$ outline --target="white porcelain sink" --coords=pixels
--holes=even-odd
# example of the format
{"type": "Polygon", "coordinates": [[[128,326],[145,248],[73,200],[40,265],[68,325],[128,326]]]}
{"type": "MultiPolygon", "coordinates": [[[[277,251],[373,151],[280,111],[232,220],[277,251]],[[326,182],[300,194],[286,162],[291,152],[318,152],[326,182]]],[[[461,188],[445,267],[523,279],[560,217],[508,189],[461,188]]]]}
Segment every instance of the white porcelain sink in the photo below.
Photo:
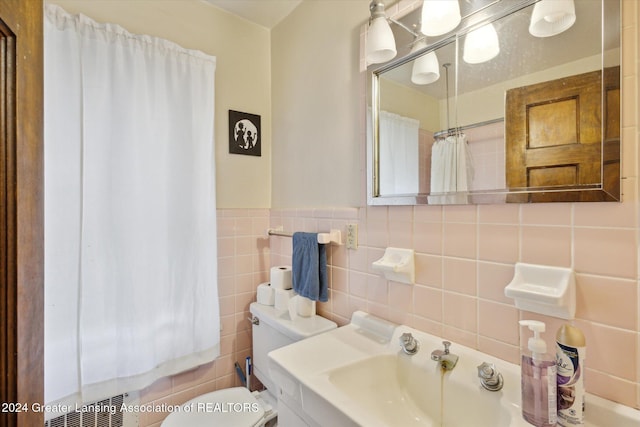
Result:
{"type": "Polygon", "coordinates": [[[487,397],[493,397],[472,387],[460,387],[459,383],[448,381],[449,372],[442,373],[435,362],[422,369],[416,369],[409,357],[402,354],[387,354],[375,356],[328,372],[329,381],[339,390],[350,396],[354,403],[388,425],[410,426],[440,425],[440,420],[444,418],[445,425],[458,426],[469,426],[467,414],[474,414],[472,418],[481,418],[490,426],[510,425],[511,415],[507,409],[493,406],[487,397]],[[464,411],[459,410],[459,402],[464,402],[464,411]],[[441,401],[440,395],[451,396],[441,401]]]}
{"type": "MultiPolygon", "coordinates": [[[[442,339],[402,325],[398,326],[362,312],[355,312],[351,324],[274,351],[269,354],[271,376],[280,388],[279,400],[295,413],[295,421],[287,421],[287,410],[279,414],[279,427],[299,427],[305,424],[314,427],[334,426],[397,427],[531,427],[522,419],[520,405],[520,379],[518,366],[454,343],[449,350],[460,357],[455,369],[443,373],[438,363],[430,359],[431,350],[442,349],[442,339]],[[482,362],[493,363],[504,378],[504,388],[496,393],[483,389],[477,377],[477,368],[482,362]],[[405,355],[400,349],[399,338],[403,332],[411,332],[420,342],[420,349],[416,355],[405,355]]],[[[635,410],[588,394],[587,399],[587,427],[637,427],[640,423],[640,411],[635,410]]]]}
{"type": "Polygon", "coordinates": [[[363,361],[340,367],[328,372],[328,379],[335,387],[350,397],[356,405],[385,422],[409,427],[424,425],[425,420],[433,419],[430,414],[439,414],[440,409],[437,397],[440,387],[440,383],[435,376],[419,372],[414,375],[410,375],[410,365],[405,358],[399,358],[394,355],[385,354],[372,357],[363,361]],[[422,382],[422,392],[416,386],[422,382]]]}

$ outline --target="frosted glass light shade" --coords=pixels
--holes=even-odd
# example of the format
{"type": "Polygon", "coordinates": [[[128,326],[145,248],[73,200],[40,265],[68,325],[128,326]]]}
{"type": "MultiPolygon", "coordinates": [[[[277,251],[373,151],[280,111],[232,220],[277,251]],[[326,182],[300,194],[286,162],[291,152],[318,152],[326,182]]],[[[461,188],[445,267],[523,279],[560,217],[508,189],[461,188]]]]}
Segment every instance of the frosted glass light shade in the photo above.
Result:
{"type": "Polygon", "coordinates": [[[422,8],[421,23],[421,31],[424,35],[431,36],[436,36],[444,34],[452,30],[457,27],[461,20],[460,10],[458,0],[424,0],[422,8]]]}
{"type": "Polygon", "coordinates": [[[368,29],[366,41],[366,61],[371,64],[386,62],[394,58],[397,54],[394,35],[385,17],[378,17],[373,19],[368,29]]]}
{"type": "MultiPolygon", "coordinates": [[[[415,84],[420,85],[424,85],[432,83],[438,80],[440,76],[439,71],[439,63],[436,54],[432,51],[415,59],[413,65],[412,70],[411,81],[415,84]]],[[[412,53],[424,48],[427,46],[425,41],[421,40],[415,44],[410,53],[412,53]]]]}
{"type": "Polygon", "coordinates": [[[466,63],[473,64],[479,64],[490,60],[497,56],[500,51],[498,36],[495,28],[492,23],[490,23],[468,33],[465,38],[464,46],[463,59],[466,63]]]}
{"type": "Polygon", "coordinates": [[[537,37],[548,37],[556,35],[570,28],[574,23],[576,19],[574,0],[543,0],[535,4],[532,14],[529,29],[530,34],[537,37]]]}

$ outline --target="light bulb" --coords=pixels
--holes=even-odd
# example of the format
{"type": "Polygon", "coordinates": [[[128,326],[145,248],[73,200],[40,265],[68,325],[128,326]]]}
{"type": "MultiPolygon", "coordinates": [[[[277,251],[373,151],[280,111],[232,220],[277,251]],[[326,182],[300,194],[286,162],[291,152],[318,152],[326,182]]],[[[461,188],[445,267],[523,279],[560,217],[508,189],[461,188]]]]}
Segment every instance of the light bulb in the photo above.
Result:
{"type": "Polygon", "coordinates": [[[460,10],[458,0],[424,0],[422,8],[421,21],[421,31],[424,35],[431,36],[436,36],[444,34],[452,30],[457,27],[461,20],[460,10]]]}
{"type": "Polygon", "coordinates": [[[465,38],[463,57],[464,61],[470,64],[476,64],[488,61],[497,56],[500,51],[498,35],[493,24],[490,23],[468,33],[465,38]]]}
{"type": "Polygon", "coordinates": [[[385,62],[394,58],[397,54],[394,35],[385,17],[378,17],[373,19],[368,29],[366,41],[366,58],[368,63],[372,64],[385,62]]]}
{"type": "MultiPolygon", "coordinates": [[[[415,59],[412,68],[411,81],[415,84],[420,85],[424,85],[432,83],[438,80],[440,75],[439,72],[439,63],[436,54],[432,51],[421,56],[415,59]]],[[[424,39],[422,39],[415,44],[410,53],[412,53],[427,47],[427,45],[424,39]]]]}
{"type": "Polygon", "coordinates": [[[533,9],[529,29],[530,34],[537,37],[548,37],[556,35],[568,29],[574,24],[576,19],[575,10],[575,5],[573,0],[542,0],[535,4],[533,9]]]}

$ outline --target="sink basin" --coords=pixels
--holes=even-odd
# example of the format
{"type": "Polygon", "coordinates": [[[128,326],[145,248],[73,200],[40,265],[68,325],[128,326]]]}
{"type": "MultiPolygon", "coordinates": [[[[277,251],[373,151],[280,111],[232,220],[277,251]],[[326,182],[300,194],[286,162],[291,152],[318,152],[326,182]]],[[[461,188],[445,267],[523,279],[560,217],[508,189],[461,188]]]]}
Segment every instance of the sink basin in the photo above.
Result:
{"type": "Polygon", "coordinates": [[[433,423],[433,414],[439,417],[440,407],[439,398],[440,382],[436,375],[427,375],[423,372],[417,372],[410,376],[410,364],[405,359],[391,355],[380,355],[330,371],[327,379],[339,390],[349,396],[361,409],[370,413],[380,420],[387,423],[405,426],[423,426],[426,422],[433,423]],[[423,387],[417,387],[421,382],[423,387]]]}
{"type": "Polygon", "coordinates": [[[507,410],[490,404],[487,394],[481,393],[475,387],[460,387],[460,383],[448,381],[448,376],[453,372],[442,372],[434,361],[426,368],[414,366],[410,356],[399,353],[374,356],[365,360],[335,369],[328,373],[328,379],[337,389],[350,396],[355,404],[381,421],[389,425],[416,426],[436,426],[467,427],[474,424],[472,420],[482,418],[489,426],[509,426],[511,417],[507,410]],[[459,410],[460,402],[464,402],[464,411],[459,410]]]}
{"type": "MultiPolygon", "coordinates": [[[[271,376],[278,387],[279,415],[279,427],[328,427],[332,426],[351,427],[359,426],[370,427],[531,427],[521,416],[520,397],[520,370],[518,366],[455,343],[451,344],[451,352],[460,356],[454,370],[444,372],[430,356],[432,350],[442,349],[442,339],[402,325],[396,325],[362,312],[356,312],[348,325],[274,351],[269,354],[271,376]],[[493,392],[483,389],[477,377],[477,367],[483,362],[492,363],[504,378],[503,390],[493,392]],[[415,355],[407,355],[400,350],[399,339],[404,332],[410,332],[420,343],[420,349],[415,355]]],[[[586,427],[637,427],[640,423],[640,411],[588,394],[586,401],[586,427]]]]}

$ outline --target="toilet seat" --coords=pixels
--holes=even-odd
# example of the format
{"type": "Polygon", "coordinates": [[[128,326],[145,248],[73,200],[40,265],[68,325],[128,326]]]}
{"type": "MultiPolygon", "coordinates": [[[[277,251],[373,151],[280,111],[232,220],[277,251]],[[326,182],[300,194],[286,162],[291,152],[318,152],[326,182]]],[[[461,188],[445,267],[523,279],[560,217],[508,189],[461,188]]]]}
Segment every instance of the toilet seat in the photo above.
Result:
{"type": "Polygon", "coordinates": [[[169,415],[162,423],[162,427],[209,427],[214,426],[237,427],[256,427],[263,424],[265,416],[265,410],[255,397],[244,387],[234,387],[203,394],[187,402],[174,412],[169,415]]]}

